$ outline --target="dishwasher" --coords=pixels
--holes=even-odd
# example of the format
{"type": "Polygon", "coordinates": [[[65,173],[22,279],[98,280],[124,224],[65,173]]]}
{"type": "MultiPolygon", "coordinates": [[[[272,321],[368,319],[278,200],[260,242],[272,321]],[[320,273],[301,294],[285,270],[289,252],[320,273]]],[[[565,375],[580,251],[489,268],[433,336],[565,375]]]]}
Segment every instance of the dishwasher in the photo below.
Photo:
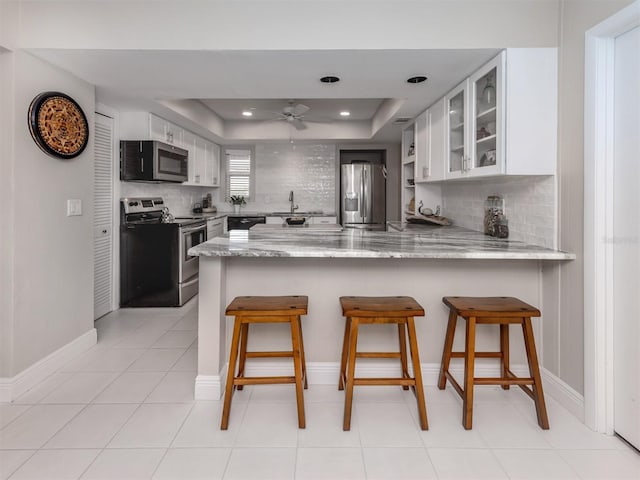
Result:
{"type": "Polygon", "coordinates": [[[227,216],[227,226],[228,231],[237,230],[249,230],[253,226],[260,223],[266,223],[266,216],[227,216]]]}

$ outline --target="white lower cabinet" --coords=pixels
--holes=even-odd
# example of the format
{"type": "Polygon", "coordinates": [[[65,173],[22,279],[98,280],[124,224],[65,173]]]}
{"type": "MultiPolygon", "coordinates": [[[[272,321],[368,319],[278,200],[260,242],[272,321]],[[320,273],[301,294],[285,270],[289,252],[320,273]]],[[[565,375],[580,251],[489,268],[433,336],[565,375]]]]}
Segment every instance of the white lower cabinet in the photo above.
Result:
{"type": "Polygon", "coordinates": [[[219,218],[211,218],[207,219],[207,240],[224,234],[224,224],[227,217],[223,217],[219,218]]]}

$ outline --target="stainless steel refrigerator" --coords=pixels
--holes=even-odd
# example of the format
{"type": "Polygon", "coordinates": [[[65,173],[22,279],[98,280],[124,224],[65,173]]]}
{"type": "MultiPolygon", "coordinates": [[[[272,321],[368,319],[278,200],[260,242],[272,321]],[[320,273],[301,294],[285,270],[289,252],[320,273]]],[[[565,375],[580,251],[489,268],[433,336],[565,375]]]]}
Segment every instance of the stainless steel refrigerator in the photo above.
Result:
{"type": "Polygon", "coordinates": [[[350,164],[342,164],[341,169],[341,223],[346,228],[354,228],[370,230],[385,230],[386,214],[385,204],[386,200],[386,172],[382,164],[373,164],[369,162],[355,162],[350,164]]]}

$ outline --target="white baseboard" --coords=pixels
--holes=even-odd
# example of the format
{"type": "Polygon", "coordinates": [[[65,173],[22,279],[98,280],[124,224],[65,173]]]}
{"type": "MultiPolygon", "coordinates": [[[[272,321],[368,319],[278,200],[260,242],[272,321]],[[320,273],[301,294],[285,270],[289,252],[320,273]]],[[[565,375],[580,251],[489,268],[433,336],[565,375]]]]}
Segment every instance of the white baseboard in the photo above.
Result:
{"type": "Polygon", "coordinates": [[[549,395],[575,416],[582,422],[584,422],[584,397],[579,393],[558,377],[542,367],[541,373],[545,395],[549,395]]]}
{"type": "Polygon", "coordinates": [[[11,402],[24,393],[48,377],[71,360],[97,343],[97,330],[93,328],[29,367],[13,377],[4,377],[0,378],[0,403],[11,402]]]}
{"type": "Polygon", "coordinates": [[[225,374],[222,373],[218,375],[196,375],[194,395],[195,400],[217,400],[221,399],[224,391],[223,385],[224,385],[225,374]]]}

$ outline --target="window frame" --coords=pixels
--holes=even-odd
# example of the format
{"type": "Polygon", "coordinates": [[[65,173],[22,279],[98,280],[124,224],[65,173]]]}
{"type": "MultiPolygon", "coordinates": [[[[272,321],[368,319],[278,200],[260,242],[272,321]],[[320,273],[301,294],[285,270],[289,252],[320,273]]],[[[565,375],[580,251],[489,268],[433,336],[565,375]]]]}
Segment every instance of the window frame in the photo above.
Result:
{"type": "Polygon", "coordinates": [[[252,145],[230,145],[224,147],[225,175],[225,187],[226,199],[228,202],[231,194],[230,189],[230,181],[231,175],[229,169],[230,165],[228,159],[230,151],[241,150],[246,150],[250,152],[249,181],[249,195],[244,197],[246,202],[255,201],[255,197],[256,193],[255,188],[255,147],[252,145]]]}

